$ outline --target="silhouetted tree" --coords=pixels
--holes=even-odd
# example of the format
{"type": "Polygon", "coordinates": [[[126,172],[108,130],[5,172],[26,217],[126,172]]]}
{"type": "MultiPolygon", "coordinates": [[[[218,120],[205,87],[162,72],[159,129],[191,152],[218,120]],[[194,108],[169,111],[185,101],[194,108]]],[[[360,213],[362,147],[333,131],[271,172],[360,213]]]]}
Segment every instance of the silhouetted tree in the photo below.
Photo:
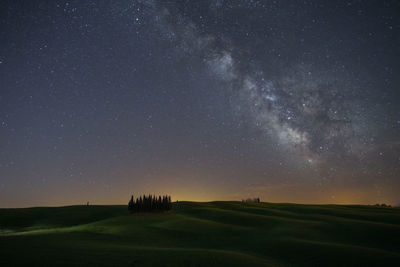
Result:
{"type": "Polygon", "coordinates": [[[134,212],[134,207],[135,203],[134,205],[133,195],[132,195],[130,200],[128,204],[128,209],[131,213],[134,212]]]}

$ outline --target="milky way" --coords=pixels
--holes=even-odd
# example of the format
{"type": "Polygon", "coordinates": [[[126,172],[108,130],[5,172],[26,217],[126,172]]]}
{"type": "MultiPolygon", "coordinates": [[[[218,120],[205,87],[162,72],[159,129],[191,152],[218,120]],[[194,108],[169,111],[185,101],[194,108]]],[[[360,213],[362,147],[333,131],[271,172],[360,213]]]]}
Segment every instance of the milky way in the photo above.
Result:
{"type": "MultiPolygon", "coordinates": [[[[233,98],[233,108],[238,108],[242,112],[248,113],[251,125],[262,130],[260,138],[264,138],[287,150],[295,152],[307,163],[313,163],[334,158],[341,159],[348,156],[358,159],[365,158],[370,151],[369,147],[374,144],[373,136],[379,134],[373,131],[379,126],[367,116],[370,105],[367,95],[373,93],[367,82],[363,81],[353,73],[348,73],[345,64],[338,66],[336,62],[330,65],[321,65],[312,62],[284,60],[291,63],[283,67],[277,65],[277,69],[271,73],[268,67],[266,74],[263,70],[263,66],[270,60],[267,56],[262,64],[263,57],[258,58],[258,49],[253,50],[247,43],[236,44],[221,32],[213,33],[203,32],[189,19],[181,18],[182,15],[170,14],[167,8],[163,7],[161,12],[165,19],[175,20],[175,27],[170,25],[169,31],[184,44],[184,50],[203,58],[212,75],[221,80],[221,90],[230,90],[233,98]]],[[[217,13],[215,20],[225,12],[229,15],[229,11],[222,10],[222,3],[209,9],[217,13]]],[[[259,36],[249,30],[245,35],[254,34],[257,43],[267,43],[265,35],[259,36]]],[[[260,7],[254,2],[246,2],[246,7],[252,10],[260,7]]],[[[299,40],[304,43],[304,38],[299,40]]]]}
{"type": "Polygon", "coordinates": [[[266,201],[362,203],[399,202],[400,125],[399,78],[400,39],[399,4],[394,1],[223,1],[126,1],[105,2],[96,1],[6,2],[1,4],[0,97],[1,148],[0,157],[0,199],[4,206],[20,206],[38,204],[65,204],[89,201],[108,203],[119,203],[132,193],[167,193],[176,198],[197,200],[234,199],[259,196],[266,201]]]}

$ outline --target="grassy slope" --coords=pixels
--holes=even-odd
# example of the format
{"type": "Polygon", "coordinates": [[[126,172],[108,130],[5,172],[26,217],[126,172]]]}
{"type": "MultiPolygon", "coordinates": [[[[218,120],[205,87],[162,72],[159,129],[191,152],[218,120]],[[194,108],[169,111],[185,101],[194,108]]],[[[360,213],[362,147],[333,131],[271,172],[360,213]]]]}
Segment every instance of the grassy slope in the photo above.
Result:
{"type": "Polygon", "coordinates": [[[227,265],[231,266],[286,265],[394,265],[400,265],[400,209],[365,206],[273,204],[268,203],[214,202],[210,203],[182,202],[174,206],[173,211],[161,214],[146,214],[128,215],[125,206],[76,206],[53,208],[0,209],[0,266],[47,266],[130,266],[139,265],[166,266],[198,266],[227,265]]]}

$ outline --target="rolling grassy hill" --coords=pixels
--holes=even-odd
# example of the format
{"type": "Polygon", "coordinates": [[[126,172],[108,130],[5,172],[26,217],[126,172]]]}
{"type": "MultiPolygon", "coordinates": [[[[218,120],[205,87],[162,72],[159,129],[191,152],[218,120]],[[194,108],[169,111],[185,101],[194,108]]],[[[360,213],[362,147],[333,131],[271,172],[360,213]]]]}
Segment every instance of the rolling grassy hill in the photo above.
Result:
{"type": "Polygon", "coordinates": [[[269,203],[214,202],[207,203],[181,202],[174,205],[172,212],[153,214],[127,214],[127,206],[75,206],[48,208],[0,209],[0,266],[176,266],[265,266],[318,265],[331,266],[346,265],[369,266],[400,266],[400,209],[368,206],[275,204],[269,203]]]}

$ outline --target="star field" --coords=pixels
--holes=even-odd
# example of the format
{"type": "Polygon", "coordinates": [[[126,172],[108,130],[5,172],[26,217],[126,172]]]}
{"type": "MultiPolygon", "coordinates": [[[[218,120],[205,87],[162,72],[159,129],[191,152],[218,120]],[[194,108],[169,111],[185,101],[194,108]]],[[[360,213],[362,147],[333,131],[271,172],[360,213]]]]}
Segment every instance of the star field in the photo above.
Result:
{"type": "Polygon", "coordinates": [[[400,5],[395,1],[162,1],[123,0],[119,1],[5,1],[0,4],[0,207],[92,203],[125,203],[130,194],[170,194],[174,199],[203,200],[235,200],[259,196],[264,201],[315,203],[400,203],[400,72],[400,5]]]}

